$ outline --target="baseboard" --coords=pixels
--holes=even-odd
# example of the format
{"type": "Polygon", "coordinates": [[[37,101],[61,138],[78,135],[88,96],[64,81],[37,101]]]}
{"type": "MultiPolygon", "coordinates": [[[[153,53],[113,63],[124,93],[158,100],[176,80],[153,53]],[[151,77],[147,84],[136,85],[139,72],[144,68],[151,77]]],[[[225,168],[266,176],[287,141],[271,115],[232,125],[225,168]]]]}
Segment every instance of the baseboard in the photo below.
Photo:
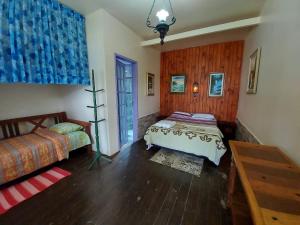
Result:
{"type": "Polygon", "coordinates": [[[159,111],[157,112],[156,112],[144,115],[141,116],[137,119],[141,119],[148,116],[152,116],[153,114],[160,115],[160,111],[159,111]]]}
{"type": "Polygon", "coordinates": [[[237,140],[250,142],[252,143],[263,144],[263,143],[251,130],[247,125],[238,118],[237,119],[237,127],[236,136],[237,140]]]}
{"type": "Polygon", "coordinates": [[[112,159],[116,157],[120,152],[121,151],[117,151],[117,152],[110,156],[108,157],[112,159]]]}

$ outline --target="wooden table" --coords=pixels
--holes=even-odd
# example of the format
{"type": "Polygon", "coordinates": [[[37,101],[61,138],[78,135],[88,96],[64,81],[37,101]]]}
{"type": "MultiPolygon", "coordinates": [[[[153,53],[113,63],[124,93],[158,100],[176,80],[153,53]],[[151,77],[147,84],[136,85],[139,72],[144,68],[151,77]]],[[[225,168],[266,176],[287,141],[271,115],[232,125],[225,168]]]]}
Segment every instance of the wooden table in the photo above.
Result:
{"type": "Polygon", "coordinates": [[[232,203],[235,195],[234,192],[235,182],[237,171],[241,181],[247,200],[250,209],[252,220],[255,225],[300,225],[300,168],[292,161],[279,149],[277,147],[253,144],[244,142],[230,141],[230,145],[233,159],[231,165],[228,188],[228,206],[233,207],[232,203]]]}

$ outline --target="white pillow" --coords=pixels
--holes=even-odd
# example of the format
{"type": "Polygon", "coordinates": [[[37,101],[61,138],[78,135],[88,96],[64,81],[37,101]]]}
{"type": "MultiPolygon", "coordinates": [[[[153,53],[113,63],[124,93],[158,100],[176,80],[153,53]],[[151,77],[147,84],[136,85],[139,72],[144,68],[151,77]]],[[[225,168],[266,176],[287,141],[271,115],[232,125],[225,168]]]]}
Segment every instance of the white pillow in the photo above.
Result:
{"type": "Polygon", "coordinates": [[[194,114],[193,113],[192,118],[197,118],[202,119],[200,118],[209,119],[215,119],[214,115],[210,114],[200,113],[195,113],[197,114],[194,114]]]}

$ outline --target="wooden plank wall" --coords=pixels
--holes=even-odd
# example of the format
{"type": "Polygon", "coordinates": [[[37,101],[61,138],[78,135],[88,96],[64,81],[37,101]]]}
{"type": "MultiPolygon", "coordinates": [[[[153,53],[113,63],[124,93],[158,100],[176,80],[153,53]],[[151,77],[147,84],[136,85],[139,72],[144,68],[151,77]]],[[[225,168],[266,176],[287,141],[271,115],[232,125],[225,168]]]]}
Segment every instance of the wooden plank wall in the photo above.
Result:
{"type": "Polygon", "coordinates": [[[161,52],[161,58],[160,105],[160,111],[161,115],[169,115],[175,111],[198,112],[213,113],[219,121],[235,121],[237,112],[240,86],[241,69],[243,56],[244,41],[235,41],[233,42],[229,42],[185,49],[166,52],[161,52]],[[224,88],[224,95],[221,97],[208,97],[209,81],[209,74],[212,72],[221,72],[225,73],[224,88]],[[178,73],[185,73],[187,77],[187,81],[186,92],[183,94],[170,94],[170,75],[178,73]],[[199,95],[194,98],[192,91],[192,85],[195,81],[199,83],[199,95]]]}

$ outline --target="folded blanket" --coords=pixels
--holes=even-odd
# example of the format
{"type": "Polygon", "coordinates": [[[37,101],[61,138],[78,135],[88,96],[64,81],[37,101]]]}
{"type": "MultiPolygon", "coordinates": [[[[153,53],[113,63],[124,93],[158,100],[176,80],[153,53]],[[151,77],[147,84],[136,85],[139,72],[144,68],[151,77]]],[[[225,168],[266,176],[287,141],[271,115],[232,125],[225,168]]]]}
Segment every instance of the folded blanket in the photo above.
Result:
{"type": "Polygon", "coordinates": [[[153,125],[155,126],[163,128],[170,128],[174,126],[175,126],[176,122],[174,121],[164,120],[162,120],[153,125]]]}

